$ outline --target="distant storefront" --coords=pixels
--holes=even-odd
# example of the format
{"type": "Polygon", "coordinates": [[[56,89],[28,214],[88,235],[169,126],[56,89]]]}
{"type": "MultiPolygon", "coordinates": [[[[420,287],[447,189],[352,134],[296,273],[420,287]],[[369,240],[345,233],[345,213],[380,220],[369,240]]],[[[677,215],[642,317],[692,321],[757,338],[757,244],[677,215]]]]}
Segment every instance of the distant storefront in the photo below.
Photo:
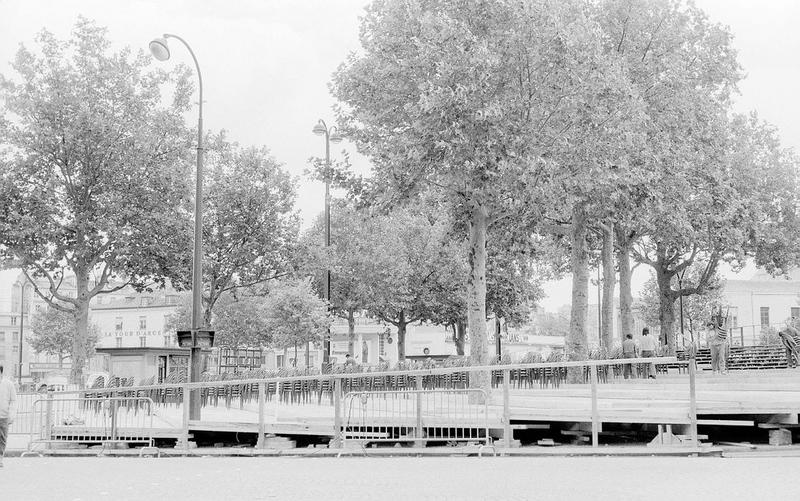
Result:
{"type": "MultiPolygon", "coordinates": [[[[122,348],[96,348],[97,356],[101,361],[97,364],[104,371],[118,377],[133,377],[136,384],[154,377],[154,382],[161,382],[187,376],[189,364],[189,350],[176,348],[152,347],[124,347],[122,348]]],[[[204,364],[208,366],[210,350],[205,357],[204,364]]]]}

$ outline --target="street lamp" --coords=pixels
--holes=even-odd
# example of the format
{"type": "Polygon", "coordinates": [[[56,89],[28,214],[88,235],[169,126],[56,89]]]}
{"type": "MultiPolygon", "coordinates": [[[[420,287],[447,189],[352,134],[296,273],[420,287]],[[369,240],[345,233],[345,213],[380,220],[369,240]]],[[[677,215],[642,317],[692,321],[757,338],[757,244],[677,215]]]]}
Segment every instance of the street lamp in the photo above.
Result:
{"type": "MultiPolygon", "coordinates": [[[[335,126],[329,128],[321,118],[311,131],[316,135],[324,135],[325,139],[325,150],[326,154],[325,173],[325,244],[326,250],[330,245],[330,195],[329,191],[330,185],[330,142],[337,143],[342,142],[342,137],[335,126]]],[[[330,355],[330,327],[328,327],[326,339],[323,343],[323,363],[328,364],[330,355]]],[[[331,274],[329,266],[325,275],[325,298],[328,303],[330,302],[331,284],[331,274]]]]}
{"type": "Polygon", "coordinates": [[[19,354],[17,375],[20,385],[22,381],[23,361],[23,347],[24,337],[23,337],[25,313],[24,303],[25,295],[25,288],[29,283],[27,280],[22,283],[21,289],[20,306],[20,317],[19,340],[19,354]]]}
{"type": "MultiPolygon", "coordinates": [[[[202,242],[202,199],[203,165],[203,92],[202,78],[199,65],[194,53],[188,43],[180,37],[172,34],[164,34],[162,38],[157,38],[150,42],[149,47],[153,57],[160,61],[167,61],[170,57],[170,51],[168,46],[167,39],[172,38],[179,40],[188,50],[195,64],[199,83],[199,107],[196,170],[194,243],[192,293],[192,331],[197,332],[202,330],[202,242]]],[[[201,358],[202,347],[195,343],[191,347],[189,381],[194,382],[200,381],[202,369],[201,358]]],[[[193,390],[189,398],[190,412],[190,419],[196,420],[200,418],[200,412],[201,404],[198,390],[193,390]]]]}

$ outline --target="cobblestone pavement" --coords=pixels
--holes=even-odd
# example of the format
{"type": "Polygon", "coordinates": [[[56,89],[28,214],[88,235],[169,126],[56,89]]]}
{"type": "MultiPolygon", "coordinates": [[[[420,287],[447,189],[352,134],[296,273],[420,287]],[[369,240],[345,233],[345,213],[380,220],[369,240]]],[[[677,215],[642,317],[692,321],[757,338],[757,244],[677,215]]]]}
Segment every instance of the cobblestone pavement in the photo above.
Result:
{"type": "Polygon", "coordinates": [[[797,479],[800,462],[799,458],[567,458],[448,458],[112,458],[5,458],[5,467],[0,469],[0,500],[179,500],[432,500],[568,500],[577,499],[622,501],[639,499],[688,501],[693,500],[800,500],[800,484],[797,479]]]}

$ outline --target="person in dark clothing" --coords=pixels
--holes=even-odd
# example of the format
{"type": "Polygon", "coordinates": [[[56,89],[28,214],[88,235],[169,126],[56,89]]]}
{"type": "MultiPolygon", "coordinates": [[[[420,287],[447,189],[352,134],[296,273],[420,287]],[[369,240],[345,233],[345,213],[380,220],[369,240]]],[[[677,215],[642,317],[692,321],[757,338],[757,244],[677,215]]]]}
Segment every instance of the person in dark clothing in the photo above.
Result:
{"type": "MultiPolygon", "coordinates": [[[[622,353],[623,358],[636,358],[637,351],[637,347],[635,342],[633,339],[631,334],[627,334],[625,339],[622,344],[623,354],[622,353]]],[[[631,378],[632,374],[632,364],[628,363],[623,365],[623,375],[625,379],[631,378]]]]}
{"type": "Polygon", "coordinates": [[[796,329],[790,326],[778,332],[781,341],[785,348],[788,367],[794,368],[797,367],[800,362],[800,332],[796,329]]]}

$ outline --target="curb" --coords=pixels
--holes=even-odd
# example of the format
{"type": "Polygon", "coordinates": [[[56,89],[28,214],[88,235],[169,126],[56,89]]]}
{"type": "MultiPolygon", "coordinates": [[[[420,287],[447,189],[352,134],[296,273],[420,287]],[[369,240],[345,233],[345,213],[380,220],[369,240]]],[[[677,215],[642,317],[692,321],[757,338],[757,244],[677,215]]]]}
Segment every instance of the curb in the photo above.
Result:
{"type": "MultiPolygon", "coordinates": [[[[468,446],[470,447],[432,447],[420,448],[408,447],[354,448],[332,449],[322,448],[270,449],[240,448],[204,448],[182,449],[166,448],[158,449],[158,457],[164,458],[189,457],[375,457],[568,457],[723,457],[723,449],[710,447],[695,448],[679,447],[572,447],[568,446],[554,447],[527,447],[509,448],[468,446]]],[[[49,457],[140,457],[141,451],[137,449],[53,449],[38,451],[34,454],[49,457]]],[[[21,457],[27,450],[7,450],[5,457],[21,457]]],[[[144,457],[153,457],[151,452],[144,457]]]]}

